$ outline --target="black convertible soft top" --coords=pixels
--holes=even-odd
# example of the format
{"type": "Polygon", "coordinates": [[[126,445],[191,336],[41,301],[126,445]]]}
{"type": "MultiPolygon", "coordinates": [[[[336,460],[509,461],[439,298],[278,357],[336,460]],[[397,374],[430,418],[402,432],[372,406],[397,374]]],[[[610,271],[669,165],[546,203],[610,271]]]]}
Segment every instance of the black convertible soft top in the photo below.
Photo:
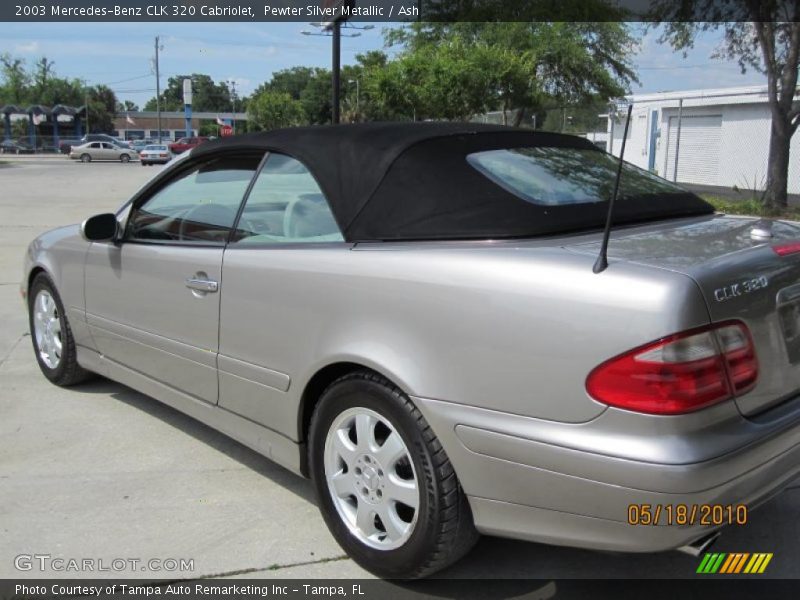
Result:
{"type": "MultiPolygon", "coordinates": [[[[303,162],[317,180],[346,239],[352,241],[407,239],[462,239],[524,237],[602,226],[607,204],[603,202],[565,206],[549,206],[528,202],[493,182],[468,163],[467,154],[489,150],[528,147],[567,147],[602,152],[588,140],[574,136],[487,124],[426,122],[422,123],[373,123],[290,128],[242,135],[210,141],[192,150],[193,159],[230,151],[270,151],[289,155],[303,162]]],[[[710,206],[691,193],[670,194],[669,202],[620,203],[617,221],[709,213],[710,206]]]]}

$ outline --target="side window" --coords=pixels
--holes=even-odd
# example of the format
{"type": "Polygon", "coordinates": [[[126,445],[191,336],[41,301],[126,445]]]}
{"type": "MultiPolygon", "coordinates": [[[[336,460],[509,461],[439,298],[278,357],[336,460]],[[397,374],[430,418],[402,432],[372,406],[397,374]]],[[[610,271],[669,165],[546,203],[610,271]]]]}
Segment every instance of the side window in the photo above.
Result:
{"type": "Polygon", "coordinates": [[[99,149],[101,148],[101,144],[98,142],[93,142],[90,146],[90,148],[95,149],[99,149]]]}
{"type": "Polygon", "coordinates": [[[343,238],[326,199],[312,175],[301,162],[288,156],[274,153],[269,156],[257,178],[245,204],[233,241],[240,244],[255,243],[311,243],[344,241],[343,238]]]}
{"type": "Polygon", "coordinates": [[[126,238],[134,240],[152,240],[225,243],[229,234],[244,194],[260,162],[260,157],[238,157],[234,156],[212,160],[196,166],[161,188],[132,210],[126,229],[126,238]]]}

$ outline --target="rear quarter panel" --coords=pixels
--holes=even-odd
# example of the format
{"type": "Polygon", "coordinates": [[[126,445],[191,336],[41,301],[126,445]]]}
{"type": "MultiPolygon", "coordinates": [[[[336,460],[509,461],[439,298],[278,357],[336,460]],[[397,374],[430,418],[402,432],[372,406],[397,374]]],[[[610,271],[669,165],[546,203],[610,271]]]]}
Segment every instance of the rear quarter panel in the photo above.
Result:
{"type": "Polygon", "coordinates": [[[224,260],[219,357],[252,363],[289,377],[288,391],[272,389],[245,399],[228,394],[229,408],[257,420],[271,419],[270,426],[298,440],[296,411],[305,385],[320,368],[339,361],[360,363],[382,373],[411,395],[569,423],[588,422],[607,408],[588,397],[583,382],[590,371],[606,359],[664,335],[708,323],[708,315],[697,285],[686,275],[617,262],[601,275],[592,274],[593,259],[556,248],[485,244],[480,245],[418,244],[362,244],[352,250],[345,244],[330,248],[228,248],[224,260]]]}

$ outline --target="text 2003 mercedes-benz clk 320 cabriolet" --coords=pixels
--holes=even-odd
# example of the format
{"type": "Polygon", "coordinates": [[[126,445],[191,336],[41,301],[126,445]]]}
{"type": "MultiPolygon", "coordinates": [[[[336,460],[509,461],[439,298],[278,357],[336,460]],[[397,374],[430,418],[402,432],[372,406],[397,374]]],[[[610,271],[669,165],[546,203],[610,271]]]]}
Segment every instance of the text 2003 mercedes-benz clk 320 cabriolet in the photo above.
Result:
{"type": "Polygon", "coordinates": [[[156,177],[118,211],[44,234],[28,247],[23,285],[36,357],[45,376],[58,385],[76,384],[92,372],[117,380],[207,423],[299,474],[313,478],[323,516],[337,540],[358,563],[384,577],[423,577],[464,555],[481,533],[599,549],[639,552],[702,546],[721,522],[637,527],[628,523],[630,505],[756,505],[784,487],[800,470],[800,229],[796,224],[720,216],[698,197],[633,166],[623,167],[607,270],[592,272],[617,172],[617,160],[580,138],[498,127],[430,123],[338,126],[275,131],[206,143],[156,177]]]}

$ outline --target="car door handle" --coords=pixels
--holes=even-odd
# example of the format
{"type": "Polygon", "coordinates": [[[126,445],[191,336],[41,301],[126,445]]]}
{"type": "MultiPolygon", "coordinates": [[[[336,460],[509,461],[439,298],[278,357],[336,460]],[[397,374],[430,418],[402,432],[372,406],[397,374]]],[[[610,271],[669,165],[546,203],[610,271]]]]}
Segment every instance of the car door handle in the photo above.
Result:
{"type": "Polygon", "coordinates": [[[218,291],[218,282],[213,280],[193,278],[188,278],[185,283],[187,288],[198,291],[205,292],[209,292],[213,293],[218,291]]]}

